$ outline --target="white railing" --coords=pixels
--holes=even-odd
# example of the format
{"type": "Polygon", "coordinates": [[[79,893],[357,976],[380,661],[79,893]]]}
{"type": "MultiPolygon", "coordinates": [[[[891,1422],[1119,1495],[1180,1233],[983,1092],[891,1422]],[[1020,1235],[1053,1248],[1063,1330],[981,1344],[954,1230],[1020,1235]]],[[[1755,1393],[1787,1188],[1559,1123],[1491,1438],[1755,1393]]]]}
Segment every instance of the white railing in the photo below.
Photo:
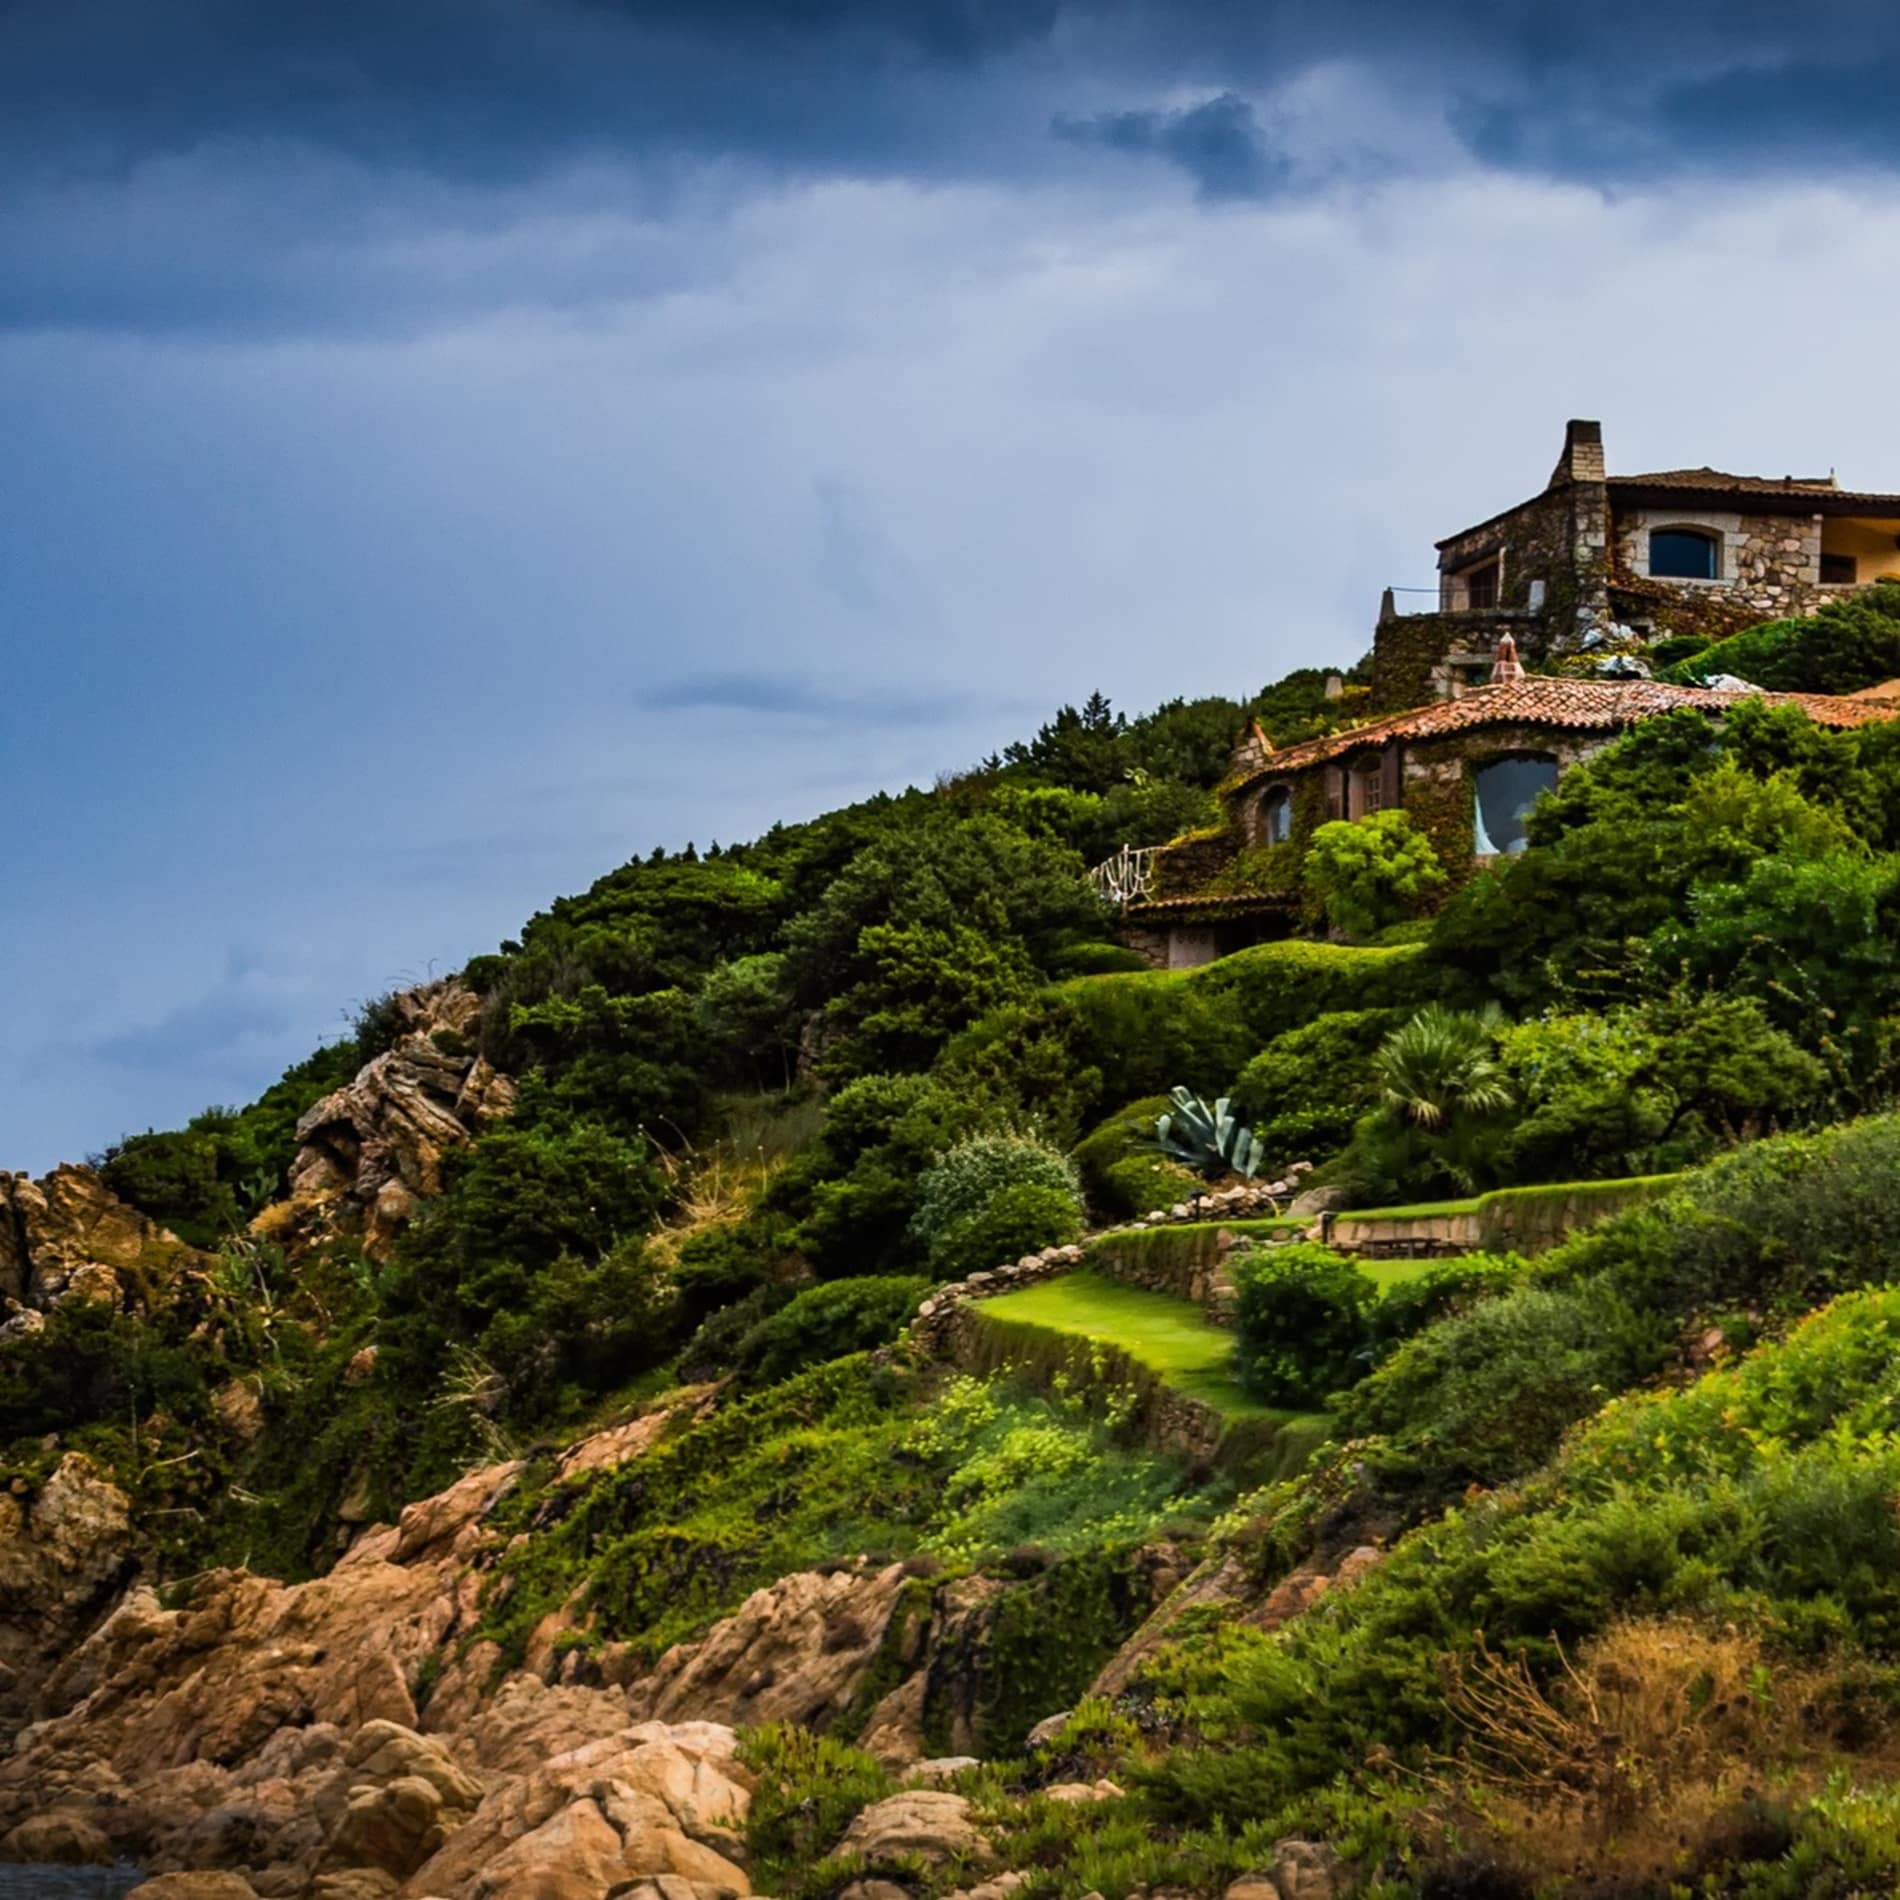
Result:
{"type": "Polygon", "coordinates": [[[1105,901],[1118,907],[1146,898],[1153,890],[1155,861],[1159,847],[1135,847],[1124,845],[1116,854],[1093,868],[1088,874],[1090,884],[1105,901]]]}

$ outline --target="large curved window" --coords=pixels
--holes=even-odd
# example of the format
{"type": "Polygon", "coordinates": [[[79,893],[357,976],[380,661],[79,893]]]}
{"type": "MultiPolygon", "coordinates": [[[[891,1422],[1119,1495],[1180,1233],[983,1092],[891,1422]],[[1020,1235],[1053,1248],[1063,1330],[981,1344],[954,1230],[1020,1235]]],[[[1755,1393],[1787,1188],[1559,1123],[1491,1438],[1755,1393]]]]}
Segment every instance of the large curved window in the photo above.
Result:
{"type": "Polygon", "coordinates": [[[1262,801],[1261,812],[1261,839],[1266,844],[1281,844],[1289,838],[1291,830],[1291,799],[1287,788],[1280,786],[1269,790],[1262,801]]]}
{"type": "Polygon", "coordinates": [[[1689,528],[1652,529],[1649,539],[1649,572],[1652,577],[1712,580],[1718,578],[1717,539],[1712,533],[1689,528]]]}
{"type": "Polygon", "coordinates": [[[1477,770],[1475,781],[1475,852],[1484,856],[1517,854],[1526,848],[1525,820],[1540,794],[1555,787],[1559,771],[1555,759],[1547,755],[1525,755],[1494,760],[1477,770]]]}

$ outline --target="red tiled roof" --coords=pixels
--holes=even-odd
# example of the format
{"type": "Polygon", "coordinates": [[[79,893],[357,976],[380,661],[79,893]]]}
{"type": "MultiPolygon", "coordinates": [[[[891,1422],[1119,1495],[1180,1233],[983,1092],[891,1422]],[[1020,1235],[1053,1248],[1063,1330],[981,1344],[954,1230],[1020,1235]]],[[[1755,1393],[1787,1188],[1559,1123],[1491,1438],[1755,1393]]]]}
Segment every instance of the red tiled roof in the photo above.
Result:
{"type": "Polygon", "coordinates": [[[1575,730],[1613,730],[1684,706],[1719,713],[1746,699],[1797,706],[1817,723],[1837,730],[1900,716],[1900,704],[1882,699],[1800,694],[1737,692],[1667,685],[1658,682],[1529,677],[1512,683],[1472,689],[1459,698],[1438,701],[1271,754],[1239,782],[1252,783],[1393,740],[1423,740],[1488,726],[1529,725],[1575,730]]]}
{"type": "Polygon", "coordinates": [[[1236,893],[1232,894],[1193,894],[1168,898],[1140,900],[1125,905],[1125,915],[1212,911],[1234,913],[1283,911],[1295,907],[1298,900],[1289,895],[1273,893],[1236,893]]]}

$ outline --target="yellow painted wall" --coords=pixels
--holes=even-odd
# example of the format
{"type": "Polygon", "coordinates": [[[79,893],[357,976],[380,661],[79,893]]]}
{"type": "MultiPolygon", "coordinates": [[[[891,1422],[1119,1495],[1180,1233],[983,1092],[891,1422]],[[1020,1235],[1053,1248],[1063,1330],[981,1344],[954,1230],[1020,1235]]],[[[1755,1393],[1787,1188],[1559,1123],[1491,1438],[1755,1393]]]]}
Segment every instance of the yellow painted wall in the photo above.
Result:
{"type": "Polygon", "coordinates": [[[1885,577],[1900,578],[1900,546],[1895,543],[1900,535],[1900,519],[1830,518],[1824,519],[1822,527],[1822,552],[1826,554],[1846,554],[1858,557],[1857,581],[1863,583],[1885,577]]]}

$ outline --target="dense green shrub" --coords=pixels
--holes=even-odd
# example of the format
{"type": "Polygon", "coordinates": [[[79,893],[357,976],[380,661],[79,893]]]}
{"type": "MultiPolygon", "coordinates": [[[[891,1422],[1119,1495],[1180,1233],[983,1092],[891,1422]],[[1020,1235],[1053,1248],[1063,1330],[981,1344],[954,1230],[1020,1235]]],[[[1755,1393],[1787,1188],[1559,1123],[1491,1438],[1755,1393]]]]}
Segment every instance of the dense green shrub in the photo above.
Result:
{"type": "Polygon", "coordinates": [[[1760,1004],[1750,996],[1704,995],[1665,998],[1597,1013],[1549,1014],[1506,1031],[1499,1056],[1521,1108],[1497,1145],[1497,1177],[1512,1183],[1664,1172],[1704,1158],[1719,1142],[1760,1133],[1776,1117],[1791,1116],[1817,1097],[1827,1077],[1823,1064],[1770,1024],[1760,1004]]]}
{"type": "Polygon", "coordinates": [[[940,1278],[955,1278],[1045,1247],[1074,1241],[1082,1232],[1082,1201],[1079,1177],[1074,1163],[1039,1137],[995,1133],[971,1137],[943,1153],[923,1178],[912,1228],[933,1272],[940,1278]]]}
{"type": "Polygon", "coordinates": [[[1363,1374],[1370,1356],[1376,1287],[1351,1261],[1327,1248],[1305,1241],[1243,1251],[1230,1257],[1237,1295],[1236,1362],[1244,1385],[1272,1404],[1300,1407],[1316,1405],[1363,1374]]]}
{"type": "Polygon", "coordinates": [[[1772,621],[1746,629],[1665,666],[1659,677],[1678,684],[1701,684],[1718,674],[1730,674],[1771,691],[1846,695],[1900,677],[1900,585],[1889,581],[1847,598],[1829,601],[1815,615],[1772,621]]]}
{"type": "Polygon", "coordinates": [[[860,1809],[897,1791],[896,1779],[867,1752],[821,1735],[798,1723],[770,1724],[741,1733],[738,1758],[757,1780],[745,1823],[748,1864],[754,1878],[776,1893],[792,1892],[795,1877],[830,1853],[860,1809]]]}
{"type": "Polygon", "coordinates": [[[1446,886],[1449,879],[1433,845],[1403,811],[1388,808],[1356,821],[1335,820],[1319,826],[1312,835],[1303,868],[1304,890],[1333,929],[1360,939],[1419,915],[1446,886]]]}
{"type": "Polygon", "coordinates": [[[821,1283],[804,1289],[745,1333],[733,1353],[732,1364],[751,1384],[766,1384],[785,1379],[811,1365],[886,1345],[907,1325],[933,1283],[920,1277],[869,1276],[821,1283]]]}
{"type": "Polygon", "coordinates": [[[1133,1217],[1175,1204],[1202,1185],[1192,1171],[1157,1152],[1152,1142],[1156,1120],[1169,1109],[1167,1096],[1154,1096],[1127,1106],[1098,1125],[1072,1151],[1089,1204],[1104,1218],[1133,1217]]]}
{"type": "Polygon", "coordinates": [[[1275,1038],[1242,1069],[1231,1093],[1235,1112],[1252,1123],[1267,1168],[1282,1168],[1296,1159],[1320,1161],[1337,1152],[1347,1142],[1357,1119],[1373,1105],[1377,1093],[1371,1057],[1402,1018],[1400,1011],[1385,1009],[1330,1011],[1275,1038]]]}
{"type": "Polygon", "coordinates": [[[918,1264],[923,1252],[911,1229],[922,1181],[938,1154],[996,1122],[996,1112],[978,1091],[957,1089],[932,1076],[862,1077],[830,1097],[818,1141],[779,1172],[762,1196],[762,1210],[793,1222],[795,1243],[822,1276],[885,1272],[918,1264]]]}
{"type": "Polygon", "coordinates": [[[1525,1278],[1529,1265],[1520,1255],[1475,1253],[1439,1262],[1415,1277],[1398,1281],[1388,1287],[1372,1311],[1371,1335],[1375,1358],[1383,1358],[1400,1342],[1504,1292],[1525,1278]]]}

